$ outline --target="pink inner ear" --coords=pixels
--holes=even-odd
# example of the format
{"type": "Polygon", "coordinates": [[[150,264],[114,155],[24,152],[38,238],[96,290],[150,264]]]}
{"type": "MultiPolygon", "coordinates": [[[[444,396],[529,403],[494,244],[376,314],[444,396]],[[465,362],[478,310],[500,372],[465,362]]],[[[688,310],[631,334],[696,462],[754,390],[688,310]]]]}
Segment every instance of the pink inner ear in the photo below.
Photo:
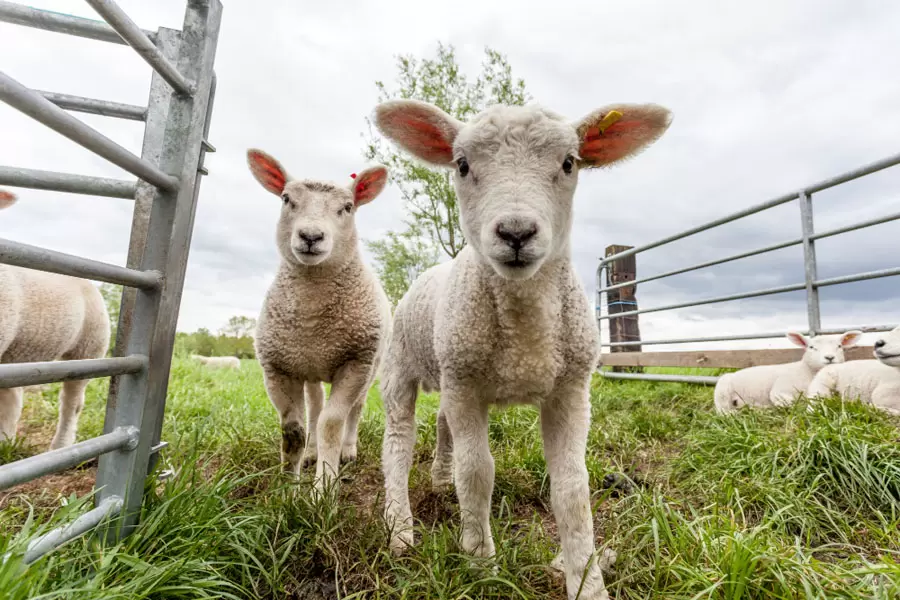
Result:
{"type": "Polygon", "coordinates": [[[634,149],[643,139],[645,134],[642,130],[646,124],[639,120],[621,120],[608,127],[602,135],[598,127],[591,127],[586,131],[579,154],[582,158],[596,164],[603,164],[615,161],[631,153],[634,149]]]}
{"type": "Polygon", "coordinates": [[[279,194],[283,191],[286,183],[286,178],[279,166],[266,156],[256,153],[252,153],[250,159],[250,163],[254,174],[263,186],[272,193],[279,194]]]}
{"type": "Polygon", "coordinates": [[[386,125],[396,133],[396,141],[413,150],[425,159],[434,162],[445,162],[449,163],[452,159],[452,147],[441,128],[435,125],[426,117],[416,112],[399,112],[386,117],[386,125]]]}
{"type": "Polygon", "coordinates": [[[364,174],[358,178],[354,186],[354,200],[357,205],[364,204],[374,199],[381,191],[385,181],[385,177],[382,171],[377,171],[373,173],[364,174]]]}

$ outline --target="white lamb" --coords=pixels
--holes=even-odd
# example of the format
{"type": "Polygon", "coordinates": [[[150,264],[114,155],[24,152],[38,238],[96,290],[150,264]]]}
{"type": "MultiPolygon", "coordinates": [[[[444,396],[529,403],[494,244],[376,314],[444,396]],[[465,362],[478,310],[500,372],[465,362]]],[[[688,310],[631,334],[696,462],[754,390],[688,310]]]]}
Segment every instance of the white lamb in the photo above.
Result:
{"type": "Polygon", "coordinates": [[[715,388],[714,399],[716,411],[722,414],[732,412],[743,406],[760,407],[783,407],[791,405],[800,394],[804,393],[815,375],[825,366],[844,362],[844,349],[855,345],[863,334],[858,331],[849,331],[841,335],[822,335],[809,338],[799,333],[792,332],[787,334],[788,339],[805,350],[800,361],[785,364],[757,366],[720,376],[715,388]]]}
{"type": "Polygon", "coordinates": [[[359,207],[375,199],[387,183],[387,168],[375,165],[359,174],[349,187],[324,181],[292,179],[275,159],[256,149],[248,151],[249,168],[264,188],[282,199],[282,207],[275,240],[282,259],[275,278],[268,291],[259,318],[255,344],[270,399],[280,416],[282,427],[282,457],[288,471],[298,473],[302,465],[316,463],[316,487],[320,491],[338,471],[340,460],[355,460],[357,453],[357,433],[360,414],[390,333],[390,304],[377,278],[363,262],[358,246],[355,216],[359,207]],[[332,384],[329,401],[323,411],[324,381],[332,384]]]}
{"type": "MultiPolygon", "coordinates": [[[[102,358],[106,354],[110,336],[109,316],[99,289],[88,281],[61,275],[0,264],[0,363],[13,363],[102,358]]],[[[78,419],[85,402],[85,390],[89,380],[63,382],[59,397],[59,422],[50,446],[51,451],[71,445],[75,441],[78,419]]],[[[14,437],[23,406],[24,388],[0,389],[0,440],[14,437]]],[[[0,210],[15,203],[15,196],[0,190],[0,210]]]]}
{"type": "Polygon", "coordinates": [[[848,400],[856,400],[870,404],[891,414],[900,415],[900,326],[876,340],[874,344],[874,354],[877,360],[863,360],[825,367],[814,378],[807,391],[807,397],[812,398],[826,396],[835,393],[848,400]]]}
{"type": "Polygon", "coordinates": [[[391,548],[398,553],[414,541],[408,486],[416,429],[414,412],[418,388],[441,391],[432,482],[437,489],[455,483],[461,510],[463,551],[485,557],[495,554],[489,521],[495,469],[488,442],[488,405],[533,404],[539,408],[554,511],[559,528],[568,596],[594,600],[608,597],[594,552],[593,519],[585,457],[590,418],[589,383],[599,355],[598,331],[586,294],[572,264],[570,242],[573,197],[580,169],[606,166],[629,157],[659,138],[670,124],[670,111],[654,105],[616,105],[597,110],[574,124],[540,107],[492,107],[463,124],[432,105],[413,101],[392,101],[377,106],[375,122],[382,133],[414,156],[441,168],[452,168],[467,246],[454,260],[428,270],[418,278],[396,308],[392,340],[383,366],[382,393],[387,416],[382,459],[386,490],[386,519],[392,527],[391,548]]]}
{"type": "Polygon", "coordinates": [[[198,355],[192,355],[191,358],[211,368],[221,368],[240,369],[241,365],[240,359],[233,356],[216,356],[210,357],[198,355]]]}

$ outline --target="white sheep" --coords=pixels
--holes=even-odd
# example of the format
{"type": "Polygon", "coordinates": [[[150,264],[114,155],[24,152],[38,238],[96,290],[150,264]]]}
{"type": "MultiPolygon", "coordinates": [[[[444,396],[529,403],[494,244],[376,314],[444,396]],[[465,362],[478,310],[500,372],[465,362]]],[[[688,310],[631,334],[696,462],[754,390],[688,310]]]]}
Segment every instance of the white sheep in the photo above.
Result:
{"type": "Polygon", "coordinates": [[[787,339],[806,350],[800,361],[784,364],[755,366],[721,376],[717,382],[714,394],[715,409],[721,414],[732,412],[744,406],[759,407],[783,407],[791,405],[799,395],[804,393],[815,375],[825,366],[844,362],[844,349],[855,345],[863,333],[853,330],[840,335],[822,335],[809,338],[799,333],[793,332],[787,334],[787,339]]]}
{"type": "Polygon", "coordinates": [[[874,341],[874,355],[877,360],[866,360],[854,361],[839,365],[827,366],[818,373],[812,381],[807,391],[807,397],[814,398],[836,393],[846,400],[856,400],[870,404],[891,414],[900,415],[900,326],[874,341]]]}
{"type": "Polygon", "coordinates": [[[241,365],[240,359],[233,356],[216,356],[210,357],[198,355],[191,355],[191,358],[211,368],[219,368],[240,369],[241,365]]]}
{"type": "MultiPolygon", "coordinates": [[[[99,289],[87,280],[0,264],[0,363],[13,363],[102,358],[107,352],[111,329],[107,310],[99,289]]],[[[64,381],[59,396],[59,422],[50,446],[51,451],[74,444],[78,419],[85,402],[85,390],[90,380],[64,381]]],[[[23,406],[24,388],[0,388],[0,440],[14,438],[23,406]]],[[[15,196],[0,190],[0,210],[15,203],[15,196]]]]}
{"type": "Polygon", "coordinates": [[[437,489],[455,483],[461,510],[463,551],[485,557],[495,554],[489,519],[495,467],[488,444],[488,405],[533,404],[539,408],[554,511],[559,527],[568,598],[595,599],[608,597],[594,552],[593,519],[585,457],[590,418],[589,383],[599,355],[598,330],[585,292],[572,264],[570,242],[573,198],[580,169],[605,166],[632,155],[658,138],[670,124],[670,112],[655,105],[616,105],[597,110],[574,124],[541,107],[491,107],[463,124],[430,104],[403,100],[379,104],[374,120],[382,133],[417,158],[441,168],[453,168],[462,226],[468,244],[455,259],[426,271],[418,278],[396,308],[392,338],[383,366],[382,389],[386,418],[382,461],[386,488],[385,516],[392,529],[391,548],[398,553],[414,541],[408,484],[415,440],[415,406],[418,388],[441,391],[432,482],[437,489]]]}
{"type": "Polygon", "coordinates": [[[281,198],[282,207],[275,240],[282,258],[275,278],[268,291],[259,317],[255,347],[263,370],[268,396],[280,415],[282,427],[282,458],[290,472],[298,473],[302,465],[316,463],[316,489],[321,490],[338,471],[340,460],[354,460],[357,455],[357,433],[360,414],[390,333],[390,304],[377,278],[362,260],[354,218],[359,207],[375,199],[387,183],[387,168],[374,165],[358,175],[349,186],[322,181],[292,179],[274,158],[256,149],[247,153],[250,169],[265,189],[281,198]],[[323,411],[324,391],[322,382],[332,383],[330,399],[323,411]]]}

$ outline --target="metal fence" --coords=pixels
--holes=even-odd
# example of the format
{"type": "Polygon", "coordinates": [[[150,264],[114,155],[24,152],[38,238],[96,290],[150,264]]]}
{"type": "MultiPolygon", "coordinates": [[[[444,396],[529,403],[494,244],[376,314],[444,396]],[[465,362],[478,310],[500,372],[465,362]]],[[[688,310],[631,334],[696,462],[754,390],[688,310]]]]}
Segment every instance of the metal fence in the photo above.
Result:
{"type": "MultiPolygon", "coordinates": [[[[836,330],[823,330],[821,324],[819,288],[891,276],[900,275],[900,267],[821,279],[817,276],[816,241],[900,219],[899,212],[816,233],[813,226],[813,194],[900,164],[900,153],[832,178],[812,184],[801,189],[653,242],[602,258],[597,270],[596,289],[597,324],[601,331],[604,321],[650,313],[806,290],[808,333],[812,335],[843,332],[836,330]],[[793,284],[661,306],[605,314],[601,313],[603,295],[611,291],[719,265],[794,246],[803,246],[805,280],[793,284]],[[694,235],[791,202],[798,201],[802,236],[761,248],[629,281],[604,285],[604,272],[616,261],[651,250],[694,235]]],[[[628,341],[611,341],[601,346],[612,349],[637,345],[689,344],[693,343],[763,339],[783,337],[787,331],[689,338],[628,341]]],[[[602,371],[602,375],[609,378],[688,382],[710,384],[716,383],[716,377],[630,373],[618,373],[602,371]]],[[[854,327],[865,332],[888,331],[897,325],[884,325],[854,327]]],[[[610,362],[621,363],[620,355],[604,353],[601,358],[617,358],[610,362]]]]}
{"type": "Polygon", "coordinates": [[[0,0],[0,21],[106,42],[131,46],[154,70],[147,107],[33,90],[0,71],[0,100],[136,176],[137,182],[0,166],[0,185],[131,199],[135,201],[127,266],[120,267],[0,238],[0,263],[117,284],[125,286],[113,358],[0,365],[0,387],[8,388],[76,379],[112,377],[102,436],[0,467],[0,490],[99,457],[94,509],[31,543],[25,558],[27,562],[113,518],[103,535],[114,540],[130,533],[138,523],[146,478],[161,447],[160,436],[177,318],[192,231],[204,153],[215,150],[206,141],[215,91],[214,63],[222,10],[219,0],[188,0],[182,30],[160,28],[154,33],[141,30],[112,0],[86,0],[106,23],[33,8],[0,0]],[[141,157],[136,156],[65,111],[73,111],[146,122],[141,157]]]}

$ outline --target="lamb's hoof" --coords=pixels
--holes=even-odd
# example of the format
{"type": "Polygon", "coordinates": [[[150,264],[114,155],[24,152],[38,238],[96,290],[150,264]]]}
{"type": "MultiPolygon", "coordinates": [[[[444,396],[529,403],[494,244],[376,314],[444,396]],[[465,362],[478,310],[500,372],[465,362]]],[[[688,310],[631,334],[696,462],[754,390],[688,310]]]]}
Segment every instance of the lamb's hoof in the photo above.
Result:
{"type": "Polygon", "coordinates": [[[343,446],[341,453],[341,463],[344,464],[357,461],[357,449],[355,445],[353,446],[343,446]]]}
{"type": "Polygon", "coordinates": [[[317,455],[313,454],[305,454],[301,460],[301,464],[302,468],[307,468],[315,465],[317,461],[317,455]]]}
{"type": "Polygon", "coordinates": [[[395,533],[391,538],[389,546],[391,551],[394,556],[400,556],[403,554],[414,545],[414,537],[413,532],[410,528],[401,532],[395,533]]]}
{"type": "MultiPolygon", "coordinates": [[[[617,558],[617,554],[612,548],[606,548],[601,553],[597,560],[600,570],[605,574],[610,574],[614,571],[617,558]]],[[[561,573],[565,573],[565,559],[561,551],[553,560],[550,564],[550,568],[555,570],[561,573]]]]}

